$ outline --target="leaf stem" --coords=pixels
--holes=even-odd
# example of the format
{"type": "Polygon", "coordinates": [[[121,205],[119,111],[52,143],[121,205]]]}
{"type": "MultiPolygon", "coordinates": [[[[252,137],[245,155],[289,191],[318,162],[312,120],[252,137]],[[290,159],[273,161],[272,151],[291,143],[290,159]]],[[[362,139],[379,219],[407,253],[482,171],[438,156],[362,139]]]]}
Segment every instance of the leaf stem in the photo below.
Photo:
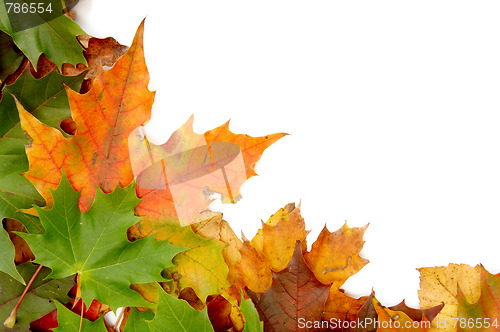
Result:
{"type": "Polygon", "coordinates": [[[24,290],[16,305],[12,311],[10,315],[4,323],[5,327],[13,328],[16,322],[16,317],[18,309],[19,308],[21,304],[31,285],[40,271],[42,269],[43,265],[39,265],[39,266],[31,278],[24,290]]]}
{"type": "Polygon", "coordinates": [[[83,331],[82,330],[83,321],[84,307],[85,305],[82,299],[81,310],[80,321],[79,332],[83,331]]]}
{"type": "Polygon", "coordinates": [[[122,308],[122,309],[118,315],[116,319],[115,325],[113,326],[113,330],[116,331],[117,327],[118,327],[120,322],[124,315],[125,311],[128,308],[122,308]]]}

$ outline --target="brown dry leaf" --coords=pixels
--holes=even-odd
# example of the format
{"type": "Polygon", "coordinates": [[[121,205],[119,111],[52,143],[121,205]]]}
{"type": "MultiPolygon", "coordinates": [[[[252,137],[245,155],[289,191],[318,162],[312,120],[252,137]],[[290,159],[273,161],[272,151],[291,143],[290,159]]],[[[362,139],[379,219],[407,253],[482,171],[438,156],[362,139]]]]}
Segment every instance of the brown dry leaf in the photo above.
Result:
{"type": "Polygon", "coordinates": [[[314,272],[317,279],[324,284],[331,284],[329,296],[325,306],[323,317],[326,320],[333,318],[342,320],[347,318],[349,320],[354,319],[356,313],[364,303],[367,298],[355,299],[351,298],[344,294],[340,289],[347,279],[362,269],[369,261],[358,255],[364,245],[363,236],[368,225],[361,228],[349,228],[346,222],[340,230],[331,233],[325,226],[315,242],[313,244],[310,252],[304,255],[310,269],[314,272]]]}
{"type": "MultiPolygon", "coordinates": [[[[88,79],[92,79],[97,76],[98,68],[103,67],[112,67],[119,58],[127,52],[129,48],[126,46],[119,44],[114,38],[110,37],[102,39],[91,37],[88,41],[88,45],[84,51],[84,55],[87,60],[89,72],[87,74],[85,78],[88,79]]],[[[70,70],[74,70],[71,65],[65,64],[63,67],[63,74],[74,76],[75,72],[70,73],[70,70]]]]}
{"type": "Polygon", "coordinates": [[[190,287],[186,287],[180,291],[178,298],[187,301],[194,309],[198,311],[202,311],[205,307],[205,305],[197,296],[194,290],[190,287]]]}
{"type": "MultiPolygon", "coordinates": [[[[38,61],[36,71],[35,69],[32,64],[33,63],[29,63],[29,69],[33,77],[37,79],[43,78],[44,77],[57,67],[50,59],[48,59],[46,55],[42,53],[40,56],[38,61]]],[[[81,66],[85,67],[82,63],[81,66]]]]}
{"type": "MultiPolygon", "coordinates": [[[[85,48],[83,54],[87,61],[88,67],[80,63],[76,66],[65,63],[62,67],[62,75],[69,76],[76,76],[88,70],[85,79],[94,79],[98,73],[98,69],[104,66],[107,67],[112,67],[120,57],[126,53],[129,47],[119,44],[114,38],[110,37],[104,39],[96,38],[86,35],[78,36],[79,41],[85,48]]],[[[33,76],[38,79],[50,73],[57,66],[42,53],[38,61],[36,71],[30,63],[30,69],[33,76]]]]}
{"type": "Polygon", "coordinates": [[[245,320],[238,307],[232,304],[223,297],[219,295],[214,299],[207,304],[208,314],[213,327],[216,332],[224,332],[232,328],[236,331],[241,331],[244,326],[245,320]]]}
{"type": "Polygon", "coordinates": [[[14,260],[17,265],[19,265],[35,259],[35,257],[25,240],[18,235],[12,232],[21,232],[26,233],[27,231],[23,224],[19,221],[14,219],[4,218],[4,229],[8,232],[10,239],[14,245],[15,251],[15,258],[14,260]]]}
{"type": "MultiPolygon", "coordinates": [[[[26,69],[29,63],[30,63],[28,59],[25,56],[22,61],[18,68],[12,73],[5,78],[5,80],[0,86],[6,85],[10,85],[14,84],[19,77],[26,69]]],[[[2,91],[0,91],[0,98],[2,95],[2,91]]]]}
{"type": "Polygon", "coordinates": [[[446,267],[431,267],[418,269],[420,273],[420,285],[419,296],[421,309],[426,309],[437,306],[444,302],[444,307],[432,322],[432,328],[428,331],[447,331],[452,332],[456,331],[455,322],[458,315],[458,302],[457,297],[458,285],[469,303],[474,303],[480,298],[480,266],[473,267],[463,264],[450,264],[446,267]]]}

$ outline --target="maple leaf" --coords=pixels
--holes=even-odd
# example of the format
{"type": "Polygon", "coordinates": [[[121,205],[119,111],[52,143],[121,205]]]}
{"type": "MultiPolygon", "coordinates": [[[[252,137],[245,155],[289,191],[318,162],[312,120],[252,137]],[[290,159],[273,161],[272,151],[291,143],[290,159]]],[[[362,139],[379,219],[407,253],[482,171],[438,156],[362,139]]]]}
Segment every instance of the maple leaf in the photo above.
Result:
{"type": "Polygon", "coordinates": [[[299,320],[312,321],[320,321],[324,304],[328,296],[328,291],[331,286],[324,285],[317,280],[314,275],[309,269],[303,257],[301,243],[297,241],[292,258],[284,270],[280,272],[273,272],[273,282],[271,287],[265,292],[261,294],[257,294],[250,291],[248,293],[261,315],[261,318],[264,322],[264,329],[267,331],[307,331],[312,330],[307,328],[299,329],[299,320]]]}
{"type": "Polygon", "coordinates": [[[83,214],[78,207],[79,193],[74,190],[64,175],[60,184],[53,193],[54,205],[49,211],[36,207],[46,234],[33,234],[17,233],[27,241],[36,258],[35,262],[39,263],[52,269],[51,278],[62,278],[77,274],[81,285],[81,298],[88,303],[95,299],[108,305],[112,309],[122,306],[147,306],[148,302],[144,301],[140,295],[128,287],[133,283],[144,283],[162,280],[161,271],[166,267],[171,266],[171,259],[185,248],[174,246],[165,241],[156,241],[151,237],[132,242],[127,241],[126,229],[136,223],[139,218],[133,215],[133,210],[138,202],[133,185],[123,189],[118,188],[110,194],[104,194],[101,190],[97,192],[94,203],[89,211],[83,214]]]}
{"type": "Polygon", "coordinates": [[[500,331],[500,274],[494,275],[485,270],[483,266],[480,266],[480,296],[477,302],[469,302],[469,301],[459,285],[457,296],[458,304],[458,314],[457,318],[459,318],[458,331],[476,331],[481,328],[490,331],[500,331]],[[473,321],[472,328],[468,323],[473,321]],[[485,318],[489,318],[489,320],[485,320],[485,318]]]}
{"type": "Polygon", "coordinates": [[[431,308],[444,303],[444,307],[432,322],[432,329],[438,331],[448,331],[452,332],[456,331],[455,321],[458,316],[458,287],[463,290],[463,294],[469,303],[474,303],[480,298],[480,266],[473,267],[466,265],[449,264],[447,267],[430,267],[418,269],[420,273],[420,289],[418,293],[420,301],[420,307],[423,309],[431,308]]]}
{"type": "MultiPolygon", "coordinates": [[[[64,15],[51,19],[44,18],[43,16],[37,15],[41,24],[25,29],[19,29],[16,25],[17,21],[11,21],[11,17],[7,12],[6,6],[0,6],[0,29],[12,37],[14,42],[20,50],[24,53],[31,63],[36,64],[40,55],[43,53],[55,63],[60,69],[63,63],[68,63],[73,64],[82,63],[86,64],[86,61],[82,53],[83,49],[76,39],[76,35],[81,35],[85,33],[76,23],[64,15]]],[[[20,22],[26,22],[26,18],[20,18],[20,22]]]]}
{"type": "Polygon", "coordinates": [[[362,228],[349,228],[346,222],[339,231],[333,232],[329,232],[325,226],[315,242],[312,244],[311,251],[304,255],[310,269],[314,272],[317,279],[324,284],[332,284],[336,289],[340,288],[349,277],[361,270],[369,261],[359,256],[364,243],[363,238],[364,233],[368,225],[362,228]]]}
{"type": "Polygon", "coordinates": [[[56,332],[64,332],[85,331],[106,332],[107,330],[104,324],[102,316],[97,320],[93,322],[83,318],[82,324],[80,329],[80,323],[81,319],[79,315],[76,314],[57,301],[54,302],[57,308],[57,313],[58,327],[53,330],[56,332]]]}
{"type": "Polygon", "coordinates": [[[137,229],[130,231],[140,237],[156,232],[162,238],[162,226],[166,223],[178,223],[185,225],[193,223],[199,212],[207,208],[213,200],[210,195],[219,192],[224,203],[234,203],[240,199],[239,188],[247,179],[256,174],[253,170],[265,149],[286,134],[275,134],[262,137],[251,137],[247,135],[236,135],[228,130],[229,123],[201,135],[193,131],[193,116],[183,126],[173,133],[169,140],[163,145],[155,145],[150,143],[139,128],[129,136],[129,147],[133,170],[137,178],[138,196],[143,199],[136,209],[137,214],[146,217],[137,229]]]}
{"type": "Polygon", "coordinates": [[[45,125],[19,107],[19,111],[22,127],[32,139],[32,143],[26,150],[30,166],[29,171],[23,175],[32,182],[45,199],[49,208],[52,204],[51,190],[58,185],[64,169],[74,190],[82,191],[79,203],[81,210],[85,211],[90,208],[97,188],[101,188],[105,193],[109,193],[117,186],[124,187],[131,183],[133,178],[127,147],[127,139],[131,131],[149,120],[154,94],[147,89],[149,78],[143,52],[144,21],[138,29],[132,45],[128,52],[117,61],[113,68],[107,71],[100,70],[90,91],[82,95],[67,88],[72,117],[77,127],[75,135],[68,139],[55,129],[45,125]]]}
{"type": "Polygon", "coordinates": [[[340,230],[331,233],[325,226],[315,242],[312,245],[311,251],[304,255],[306,261],[318,280],[324,284],[331,284],[329,295],[325,307],[323,317],[326,321],[333,318],[342,320],[347,318],[347,320],[354,320],[356,313],[364,303],[367,298],[353,299],[343,293],[340,288],[349,277],[361,270],[369,261],[359,256],[364,243],[363,238],[364,233],[368,225],[362,228],[349,228],[346,222],[340,230]]]}
{"type": "MultiPolygon", "coordinates": [[[[17,318],[14,328],[8,331],[28,331],[31,322],[41,317],[55,309],[53,300],[57,300],[63,302],[69,302],[71,299],[66,295],[74,284],[74,278],[52,279],[49,277],[50,269],[44,267],[38,274],[32,284],[25,297],[22,305],[17,312],[17,318]]],[[[6,274],[0,272],[0,317],[8,317],[24,290],[25,286],[14,280],[6,274]]],[[[33,275],[38,266],[31,263],[26,263],[17,267],[20,274],[27,280],[33,275]]]]}

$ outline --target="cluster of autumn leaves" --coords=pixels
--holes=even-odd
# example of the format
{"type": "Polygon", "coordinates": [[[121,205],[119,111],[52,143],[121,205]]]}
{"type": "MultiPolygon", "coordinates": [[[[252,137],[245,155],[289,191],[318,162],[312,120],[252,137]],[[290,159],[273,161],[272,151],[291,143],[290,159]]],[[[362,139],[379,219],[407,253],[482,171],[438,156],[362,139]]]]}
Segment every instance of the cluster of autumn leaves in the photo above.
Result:
{"type": "MultiPolygon", "coordinates": [[[[149,121],[155,94],[147,89],[149,78],[143,51],[143,23],[139,28],[130,49],[111,39],[90,38],[69,18],[61,15],[57,20],[16,33],[0,22],[0,76],[2,98],[0,104],[0,213],[4,228],[0,230],[0,313],[6,320],[21,297],[22,303],[6,325],[18,331],[113,330],[103,319],[104,313],[125,306],[124,318],[118,327],[121,331],[263,331],[329,330],[360,331],[461,331],[500,330],[496,318],[500,316],[500,277],[488,273],[484,268],[461,265],[421,269],[420,309],[409,308],[404,303],[390,308],[384,307],[373,294],[358,299],[348,296],[339,287],[369,262],[360,255],[365,228],[350,228],[346,225],[334,233],[324,228],[308,252],[305,224],[298,207],[291,203],[273,214],[251,241],[237,236],[220,213],[205,211],[211,201],[206,194],[206,189],[222,193],[222,200],[233,202],[241,183],[223,192],[228,183],[220,177],[210,177],[202,184],[193,181],[181,204],[173,195],[166,177],[164,187],[141,187],[134,173],[135,166],[154,163],[181,152],[222,143],[238,147],[243,167],[226,167],[224,178],[247,179],[255,175],[254,168],[264,150],[286,134],[257,137],[231,133],[228,123],[200,135],[192,130],[192,117],[161,146],[151,144],[136,131],[149,121]],[[55,42],[30,44],[35,36],[50,30],[43,38],[55,42]],[[193,222],[186,226],[179,224],[179,214],[192,217],[193,222]],[[146,153],[130,148],[139,141],[147,145],[146,153]],[[32,283],[23,297],[24,284],[31,279],[32,283]]],[[[184,172],[196,173],[198,164],[188,162],[184,172]]],[[[217,169],[218,160],[210,160],[213,170],[217,169]]]]}

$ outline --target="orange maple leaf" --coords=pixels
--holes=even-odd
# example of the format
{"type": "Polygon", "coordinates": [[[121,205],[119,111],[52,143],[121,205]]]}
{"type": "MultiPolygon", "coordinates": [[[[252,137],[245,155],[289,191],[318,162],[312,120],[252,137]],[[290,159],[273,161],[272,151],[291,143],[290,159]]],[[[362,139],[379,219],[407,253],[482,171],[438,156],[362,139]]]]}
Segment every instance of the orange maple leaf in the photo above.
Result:
{"type": "Polygon", "coordinates": [[[18,104],[22,128],[27,134],[31,141],[26,150],[30,166],[29,171],[23,175],[32,182],[45,199],[49,207],[53,204],[51,190],[55,189],[60,181],[63,169],[73,188],[81,192],[79,206],[82,211],[87,211],[92,203],[98,186],[106,193],[112,192],[118,186],[124,188],[134,179],[129,157],[128,146],[128,135],[136,128],[144,124],[149,120],[155,93],[148,90],[149,76],[145,62],[143,48],[144,20],[139,27],[129,51],[109,70],[105,71],[100,67],[90,92],[82,95],[67,88],[67,91],[72,115],[77,127],[75,135],[68,139],[62,136],[60,132],[43,124],[26,111],[18,104]]]}
{"type": "Polygon", "coordinates": [[[185,225],[195,222],[199,212],[207,208],[213,200],[210,194],[217,193],[221,194],[223,203],[235,203],[240,197],[239,188],[249,178],[255,175],[254,167],[265,149],[287,134],[282,133],[259,137],[253,137],[241,134],[235,134],[230,131],[228,123],[200,135],[193,131],[193,116],[183,126],[173,133],[169,140],[163,145],[154,145],[150,143],[139,128],[129,136],[129,147],[133,170],[137,178],[137,194],[142,200],[136,208],[136,215],[147,217],[137,226],[130,231],[132,237],[143,237],[157,231],[157,240],[165,239],[161,229],[165,223],[178,223],[185,225]]]}

